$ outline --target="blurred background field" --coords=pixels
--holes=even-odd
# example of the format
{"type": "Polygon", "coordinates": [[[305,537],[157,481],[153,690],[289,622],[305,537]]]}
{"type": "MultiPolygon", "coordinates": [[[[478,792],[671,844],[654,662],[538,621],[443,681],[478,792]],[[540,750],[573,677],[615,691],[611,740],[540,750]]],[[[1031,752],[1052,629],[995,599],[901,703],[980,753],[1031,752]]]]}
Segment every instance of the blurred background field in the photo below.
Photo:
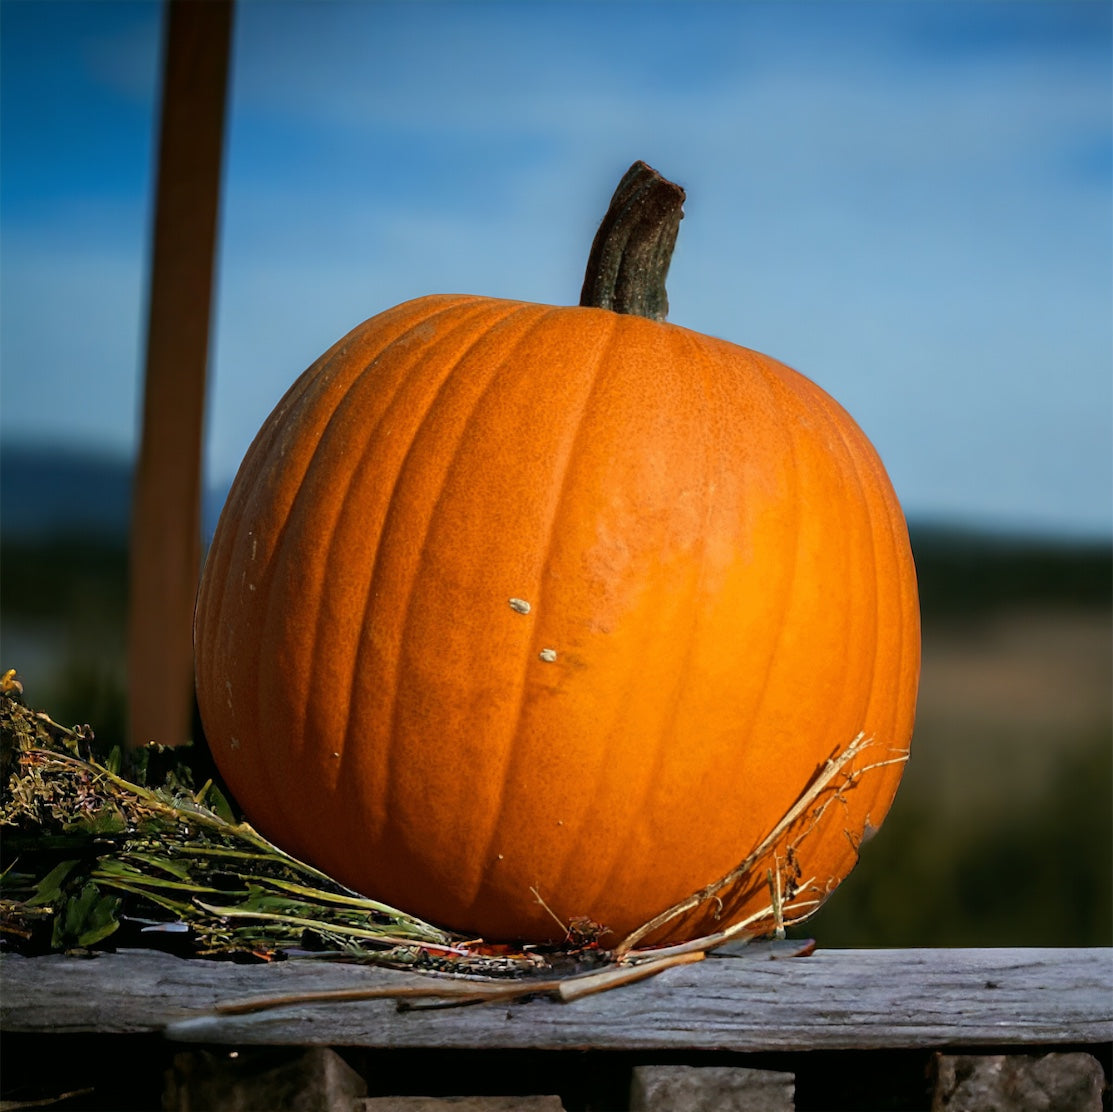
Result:
{"type": "Polygon", "coordinates": [[[859,867],[804,931],[829,945],[1108,945],[1113,939],[1113,731],[1111,727],[1112,655],[1109,546],[941,534],[913,526],[912,535],[921,582],[923,617],[923,668],[912,754],[900,792],[882,832],[864,847],[859,867]]]}
{"type": "MultiPolygon", "coordinates": [[[[946,530],[912,522],[912,535],[920,579],[924,625],[923,675],[912,757],[890,817],[840,891],[814,919],[796,930],[830,946],[1005,945],[1104,945],[1113,941],[1113,555],[1108,544],[946,530]]],[[[125,665],[123,653],[129,472],[125,462],[70,451],[0,453],[0,502],[4,507],[0,549],[0,648],[3,666],[20,669],[28,700],[66,722],[89,722],[104,740],[123,741],[125,665]]],[[[223,494],[210,494],[208,520],[213,522],[223,494]]]]}

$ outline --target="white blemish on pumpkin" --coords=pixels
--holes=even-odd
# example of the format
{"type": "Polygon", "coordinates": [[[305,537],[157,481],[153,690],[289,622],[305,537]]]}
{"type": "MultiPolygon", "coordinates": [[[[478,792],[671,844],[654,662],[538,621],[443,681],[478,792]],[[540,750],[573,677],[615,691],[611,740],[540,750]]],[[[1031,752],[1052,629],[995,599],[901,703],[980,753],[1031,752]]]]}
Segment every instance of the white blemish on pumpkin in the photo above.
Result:
{"type": "Polygon", "coordinates": [[[542,661],[551,663],[556,661],[557,657],[557,651],[551,648],[545,648],[540,651],[539,656],[542,661]]]}
{"type": "Polygon", "coordinates": [[[240,743],[239,739],[232,735],[229,740],[230,740],[230,747],[232,750],[236,750],[240,747],[240,743]]]}
{"type": "Polygon", "coordinates": [[[528,601],[515,597],[509,598],[509,604],[512,609],[518,613],[523,614],[528,614],[531,610],[531,605],[528,601]]]}
{"type": "Polygon", "coordinates": [[[251,559],[253,562],[256,558],[257,550],[257,538],[253,535],[249,533],[252,537],[251,555],[251,559]]]}
{"type": "Polygon", "coordinates": [[[230,680],[226,680],[225,684],[227,697],[227,705],[230,710],[233,706],[232,695],[232,686],[230,680]]]}
{"type": "Polygon", "coordinates": [[[497,859],[501,861],[502,860],[504,859],[504,855],[500,853],[500,854],[497,855],[497,859]]]}
{"type": "Polygon", "coordinates": [[[339,752],[333,752],[331,753],[331,757],[337,759],[339,759],[340,755],[339,752]]]}

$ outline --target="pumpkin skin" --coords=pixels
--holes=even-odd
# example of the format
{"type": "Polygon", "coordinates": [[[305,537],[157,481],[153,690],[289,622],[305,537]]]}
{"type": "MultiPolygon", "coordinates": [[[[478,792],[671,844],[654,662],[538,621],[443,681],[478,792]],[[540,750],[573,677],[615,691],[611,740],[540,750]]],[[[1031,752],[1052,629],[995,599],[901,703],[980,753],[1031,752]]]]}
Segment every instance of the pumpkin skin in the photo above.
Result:
{"type": "MultiPolygon", "coordinates": [[[[238,472],[208,555],[195,618],[197,693],[205,731],[221,772],[252,823],[281,846],[357,890],[443,926],[494,940],[557,941],[577,916],[605,925],[604,946],[734,868],[782,818],[823,764],[864,731],[878,747],[854,759],[858,768],[908,749],[920,666],[916,581],[903,515],[877,454],[848,414],[815,384],[767,356],[675,326],[602,309],[553,307],[470,296],[432,296],[402,304],[356,327],[300,377],[264,424],[238,472]]],[[[871,770],[785,835],[801,877],[821,899],[851,871],[860,839],[885,818],[903,770],[899,762],[871,770]]],[[[717,902],[675,921],[653,941],[675,941],[720,929],[768,906],[767,860],[717,902]]]]}

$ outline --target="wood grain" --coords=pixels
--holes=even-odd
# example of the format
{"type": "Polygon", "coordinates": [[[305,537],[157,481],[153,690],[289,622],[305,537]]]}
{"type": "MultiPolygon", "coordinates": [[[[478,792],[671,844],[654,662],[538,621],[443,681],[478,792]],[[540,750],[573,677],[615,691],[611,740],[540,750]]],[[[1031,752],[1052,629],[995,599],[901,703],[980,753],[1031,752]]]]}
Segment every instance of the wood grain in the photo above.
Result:
{"type": "Polygon", "coordinates": [[[539,998],[520,1003],[402,1011],[390,1000],[289,1006],[246,1016],[207,1016],[214,1005],[247,997],[353,987],[416,983],[416,976],[384,970],[301,961],[249,966],[130,951],[87,959],[4,955],[0,959],[0,1027],[9,1032],[164,1032],[170,1039],[206,1043],[346,1045],[382,1048],[685,1049],[746,1051],[1098,1044],[1113,1040],[1113,949],[959,949],[819,951],[808,957],[771,959],[771,951],[753,947],[670,970],[650,980],[567,1004],[539,998]]]}

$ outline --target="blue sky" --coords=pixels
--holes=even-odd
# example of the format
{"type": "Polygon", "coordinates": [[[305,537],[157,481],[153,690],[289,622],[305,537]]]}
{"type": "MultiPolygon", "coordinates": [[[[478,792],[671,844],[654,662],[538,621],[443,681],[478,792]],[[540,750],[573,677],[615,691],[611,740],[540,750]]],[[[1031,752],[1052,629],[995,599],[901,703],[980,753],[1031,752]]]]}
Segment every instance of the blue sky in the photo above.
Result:
{"type": "MultiPolygon", "coordinates": [[[[294,376],[356,323],[397,302],[429,292],[468,292],[573,304],[594,230],[622,170],[641,157],[687,188],[688,201],[670,277],[670,320],[772,354],[816,380],[852,412],[880,450],[909,516],[994,527],[1113,534],[1113,28],[1105,0],[914,0],[728,2],[397,3],[241,0],[236,17],[209,413],[208,466],[213,482],[229,479],[258,426],[294,376]]],[[[54,438],[129,453],[137,443],[162,9],[151,1],[2,0],[0,11],[0,430],[5,439],[54,438]]]]}

